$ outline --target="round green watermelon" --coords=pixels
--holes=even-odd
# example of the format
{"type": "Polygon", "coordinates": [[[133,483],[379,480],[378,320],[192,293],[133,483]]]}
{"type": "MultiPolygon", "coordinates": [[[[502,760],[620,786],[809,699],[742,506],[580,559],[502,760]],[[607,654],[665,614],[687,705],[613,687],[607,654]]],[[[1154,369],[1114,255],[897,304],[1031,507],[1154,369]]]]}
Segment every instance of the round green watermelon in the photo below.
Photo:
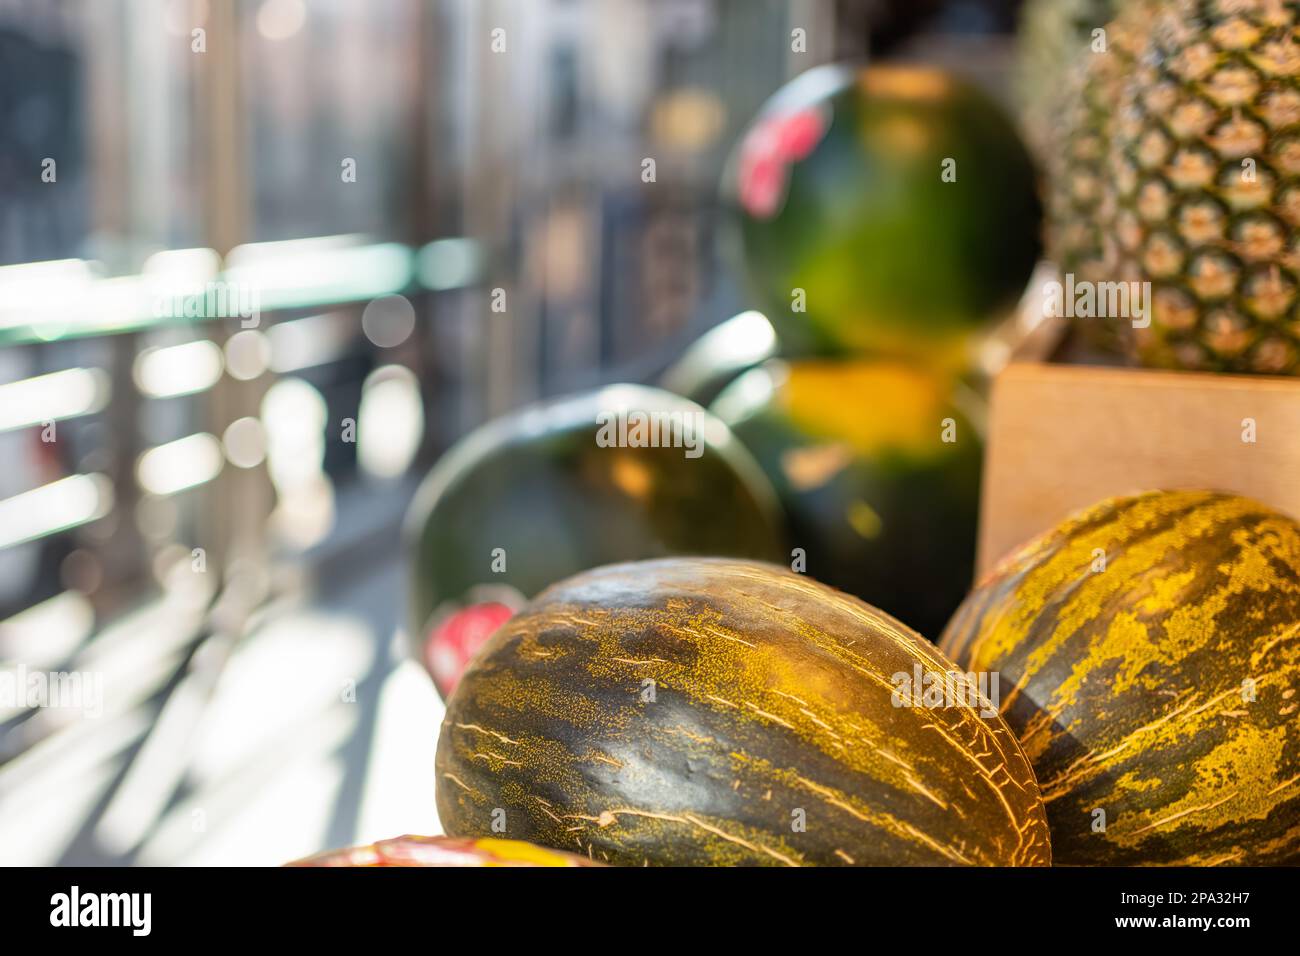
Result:
{"type": "Polygon", "coordinates": [[[974,421],[981,415],[981,400],[949,376],[897,362],[804,360],[792,362],[773,361],[740,377],[711,406],[755,456],[778,491],[788,523],[787,539],[792,549],[801,549],[807,575],[861,597],[934,640],[969,589],[973,579],[983,441],[974,421]]]}
{"type": "Polygon", "coordinates": [[[1011,120],[994,100],[959,78],[934,68],[890,65],[869,67],[823,66],[798,76],[767,103],[733,152],[723,179],[724,202],[734,212],[736,250],[753,293],[791,350],[829,354],[855,352],[923,359],[932,365],[962,365],[974,332],[1015,305],[1040,254],[1042,215],[1033,163],[1011,120]]]}
{"type": "Polygon", "coordinates": [[[515,610],[546,586],[580,571],[608,563],[678,555],[710,555],[785,560],[778,500],[761,469],[721,421],[694,403],[655,388],[619,385],[534,405],[491,422],[464,437],[441,458],[418,489],[404,528],[409,556],[409,633],[414,655],[428,668],[441,695],[448,696],[474,653],[515,610]]]}

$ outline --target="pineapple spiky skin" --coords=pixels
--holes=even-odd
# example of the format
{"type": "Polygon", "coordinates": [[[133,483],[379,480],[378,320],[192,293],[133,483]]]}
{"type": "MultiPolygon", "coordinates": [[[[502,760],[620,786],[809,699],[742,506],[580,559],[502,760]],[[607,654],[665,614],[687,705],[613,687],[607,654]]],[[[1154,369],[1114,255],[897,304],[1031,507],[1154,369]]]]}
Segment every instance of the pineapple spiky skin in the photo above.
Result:
{"type": "Polygon", "coordinates": [[[1118,11],[1120,0],[1028,0],[1022,8],[1018,24],[1016,83],[1026,141],[1045,169],[1060,152],[1061,118],[1077,91],[1079,70],[1090,49],[1093,31],[1105,25],[1118,11]]]}
{"type": "MultiPolygon", "coordinates": [[[[1115,218],[1116,204],[1105,187],[1115,107],[1125,82],[1135,68],[1160,0],[1134,0],[1105,25],[1104,48],[1089,47],[1063,78],[1062,105],[1054,120],[1053,139],[1055,146],[1043,159],[1048,181],[1048,254],[1063,272],[1093,283],[1107,282],[1115,273],[1117,257],[1107,226],[1115,218]]],[[[1125,344],[1116,323],[1098,319],[1078,320],[1077,327],[1093,345],[1112,352],[1122,352],[1125,344]]]]}
{"type": "Polygon", "coordinates": [[[1114,279],[1151,282],[1151,323],[1146,329],[1120,322],[1133,356],[1149,366],[1247,373],[1300,375],[1300,66],[1300,0],[1173,0],[1163,4],[1128,82],[1124,84],[1115,117],[1105,183],[1115,215],[1104,224],[1116,258],[1114,279]]]}

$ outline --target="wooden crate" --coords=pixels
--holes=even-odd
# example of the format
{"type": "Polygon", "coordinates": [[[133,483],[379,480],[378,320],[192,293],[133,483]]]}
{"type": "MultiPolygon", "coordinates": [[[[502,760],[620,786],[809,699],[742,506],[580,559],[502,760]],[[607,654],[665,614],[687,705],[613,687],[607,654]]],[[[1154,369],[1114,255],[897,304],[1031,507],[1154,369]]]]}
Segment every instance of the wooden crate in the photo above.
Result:
{"type": "Polygon", "coordinates": [[[1010,550],[1051,527],[1075,511],[1114,495],[1161,488],[1206,488],[1234,492],[1258,499],[1300,518],[1300,378],[1223,375],[1067,364],[1042,359],[1051,349],[1040,347],[1011,361],[997,376],[992,387],[977,569],[981,575],[1010,550]],[[1254,422],[1254,442],[1249,438],[1249,419],[1254,422]]]}

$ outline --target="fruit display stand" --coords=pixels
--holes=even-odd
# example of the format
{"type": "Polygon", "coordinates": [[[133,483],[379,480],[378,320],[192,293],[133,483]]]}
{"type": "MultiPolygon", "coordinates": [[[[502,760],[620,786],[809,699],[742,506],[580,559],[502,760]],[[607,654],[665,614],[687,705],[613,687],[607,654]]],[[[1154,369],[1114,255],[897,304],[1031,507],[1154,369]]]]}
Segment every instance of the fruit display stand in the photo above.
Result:
{"type": "Polygon", "coordinates": [[[991,393],[977,563],[980,577],[1014,547],[1053,527],[1071,513],[1109,497],[1154,489],[1205,488],[1241,494],[1300,518],[1300,378],[1156,370],[1090,363],[1096,358],[1078,356],[1062,323],[1042,320],[994,380],[991,393]]]}

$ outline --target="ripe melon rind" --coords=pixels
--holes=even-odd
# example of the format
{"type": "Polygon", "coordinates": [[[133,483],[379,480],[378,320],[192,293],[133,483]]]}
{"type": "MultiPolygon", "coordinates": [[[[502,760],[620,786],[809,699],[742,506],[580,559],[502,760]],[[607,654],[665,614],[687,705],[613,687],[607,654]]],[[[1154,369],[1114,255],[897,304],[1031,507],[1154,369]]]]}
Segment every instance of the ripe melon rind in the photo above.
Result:
{"type": "Polygon", "coordinates": [[[914,665],[946,673],[953,665],[914,632],[856,599],[774,566],[717,559],[670,559],[601,568],[550,588],[492,637],[449,704],[438,748],[438,806],[444,828],[454,835],[486,835],[503,822],[506,835],[591,856],[602,863],[691,865],[1046,864],[1050,859],[1045,820],[1032,773],[1006,725],[967,709],[893,707],[891,675],[914,665]]]}
{"type": "Polygon", "coordinates": [[[1206,492],[1157,492],[1108,501],[1072,519],[1001,563],[976,589],[946,631],[940,646],[964,667],[999,670],[1003,676],[1002,709],[1036,769],[1052,829],[1053,849],[1058,863],[1274,864],[1300,861],[1300,526],[1267,506],[1236,496],[1206,492]],[[1098,809],[1105,812],[1105,832],[1094,829],[1098,809]]]}

